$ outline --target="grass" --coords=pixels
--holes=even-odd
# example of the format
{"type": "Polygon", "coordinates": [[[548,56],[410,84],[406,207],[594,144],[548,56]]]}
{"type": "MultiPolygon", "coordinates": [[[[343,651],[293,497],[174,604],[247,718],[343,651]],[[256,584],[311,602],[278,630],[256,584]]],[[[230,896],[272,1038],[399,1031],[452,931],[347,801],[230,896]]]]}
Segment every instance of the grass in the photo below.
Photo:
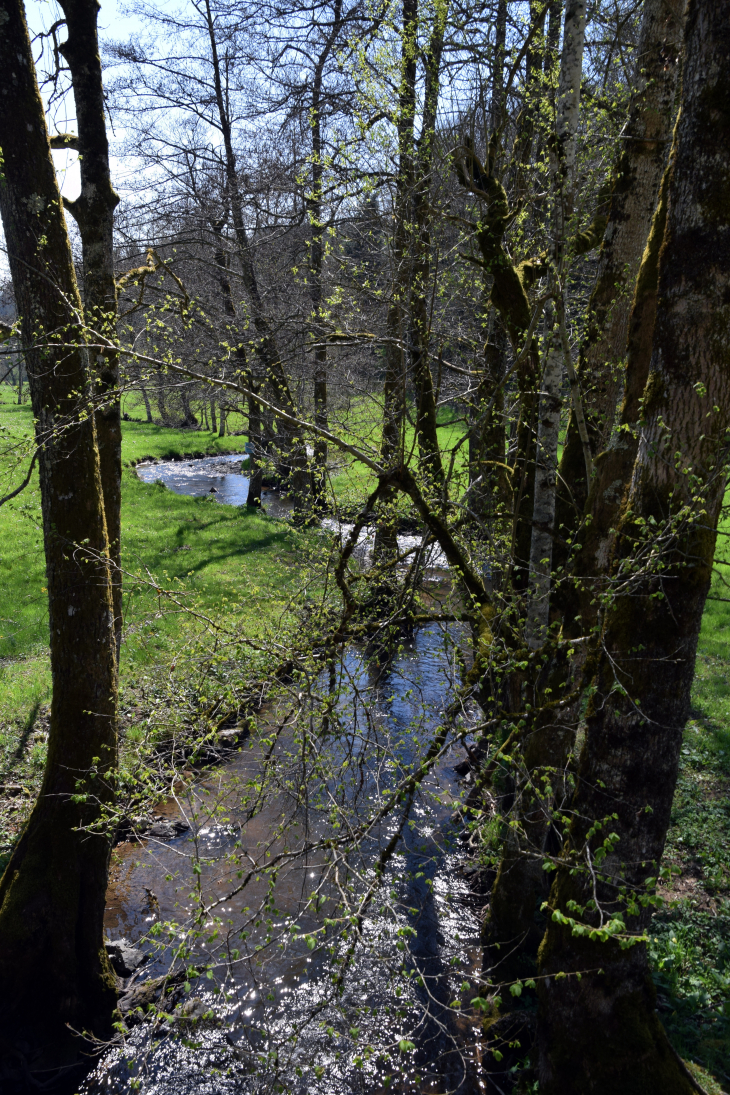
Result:
{"type": "MultiPolygon", "coordinates": [[[[144,677],[165,664],[184,682],[194,671],[193,661],[214,644],[219,633],[205,622],[213,616],[219,625],[250,639],[281,634],[291,619],[290,607],[306,559],[320,546],[318,534],[302,532],[256,511],[219,505],[208,497],[200,499],[177,495],[158,484],[143,484],[129,465],[145,456],[161,457],[202,452],[236,451],[242,447],[242,439],[126,422],[123,435],[122,531],[125,592],[121,680],[122,702],[130,704],[144,677]]],[[[45,756],[42,715],[51,687],[47,650],[47,612],[39,488],[36,472],[26,490],[0,508],[0,783],[12,782],[36,789],[45,756]]],[[[22,440],[33,428],[30,407],[11,404],[0,388],[0,425],[6,437],[22,440]]],[[[0,846],[12,839],[25,813],[28,797],[20,793],[0,817],[0,846]]],[[[23,479],[20,464],[1,483],[2,494],[23,479]]]]}
{"type": "MultiPolygon", "coordinates": [[[[650,950],[660,1014],[676,1050],[696,1068],[696,1076],[711,1094],[730,1090],[730,604],[710,598],[707,603],[702,624],[692,696],[693,712],[685,731],[679,773],[664,861],[677,872],[664,893],[666,903],[652,921],[650,950]]],[[[710,597],[726,596],[727,567],[719,563],[710,597]]]]}
{"type": "MultiPolygon", "coordinates": [[[[348,406],[346,417],[334,414],[332,426],[343,439],[364,451],[375,460],[379,460],[381,430],[383,410],[381,397],[376,395],[359,398],[348,406]]],[[[330,487],[339,504],[348,509],[357,504],[376,486],[376,476],[365,466],[330,445],[329,458],[334,467],[330,472],[330,487]]],[[[448,473],[452,450],[465,434],[465,423],[451,407],[441,406],[438,412],[439,441],[443,455],[444,469],[448,473]]],[[[466,485],[468,447],[463,443],[458,449],[454,463],[454,484],[451,492],[457,496],[466,485]]],[[[417,458],[417,447],[413,425],[406,426],[405,443],[406,451],[412,454],[413,463],[417,458]]],[[[412,419],[414,410],[411,406],[410,413],[412,419]]]]}

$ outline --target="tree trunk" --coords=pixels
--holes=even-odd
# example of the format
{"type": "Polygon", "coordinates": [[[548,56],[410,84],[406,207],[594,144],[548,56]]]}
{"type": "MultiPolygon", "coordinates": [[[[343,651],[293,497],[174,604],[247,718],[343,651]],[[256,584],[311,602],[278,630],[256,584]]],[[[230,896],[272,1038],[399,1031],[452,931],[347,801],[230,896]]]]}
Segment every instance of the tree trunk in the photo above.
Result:
{"type": "MultiPolygon", "coordinates": [[[[242,280],[251,308],[253,325],[257,338],[254,350],[261,361],[276,404],[286,413],[296,417],[296,407],[277,347],[275,338],[265,314],[251,255],[251,249],[245,225],[230,121],[223,86],[215,27],[209,0],[205,0],[205,14],[210,43],[216,101],[225,153],[226,190],[238,247],[238,255],[242,280]]],[[[310,493],[311,483],[305,442],[295,429],[280,422],[278,426],[276,447],[279,452],[281,470],[287,487],[296,498],[304,498],[310,493]]]]}
{"type": "MultiPolygon", "coordinates": [[[[398,114],[398,164],[394,199],[394,227],[392,245],[392,281],[386,321],[385,372],[383,387],[383,421],[381,447],[381,461],[386,469],[394,469],[403,463],[404,455],[404,436],[406,397],[406,361],[404,349],[405,309],[411,280],[407,217],[413,182],[414,127],[416,94],[418,0],[403,0],[403,24],[401,32],[401,63],[398,114]]],[[[378,523],[373,554],[380,560],[394,557],[397,552],[396,526],[388,517],[378,523]]]]}
{"type": "MultiPolygon", "coordinates": [[[[311,192],[307,205],[311,229],[310,252],[310,293],[315,338],[321,339],[323,335],[321,328],[321,312],[323,292],[323,261],[324,257],[323,238],[324,229],[322,197],[322,183],[324,172],[324,162],[322,134],[322,81],[325,64],[340,35],[342,0],[334,0],[330,31],[318,56],[313,78],[310,117],[312,136],[312,177],[311,192]]],[[[327,352],[323,345],[314,351],[314,420],[317,427],[326,430],[328,425],[327,352]]],[[[315,505],[322,509],[325,503],[328,450],[326,440],[318,435],[314,442],[314,464],[312,482],[315,505]]]]}
{"type": "MultiPolygon", "coordinates": [[[[672,128],[687,0],[645,0],[636,54],[635,88],[621,142],[605,232],[589,307],[589,322],[580,352],[579,371],[592,453],[602,453],[609,444],[617,403],[624,377],[623,360],[625,356],[634,286],[654,214],[672,128]]],[[[558,495],[558,524],[573,529],[583,513],[588,491],[575,415],[569,422],[561,465],[561,480],[569,485],[569,491],[558,495]]]]}
{"type": "MultiPolygon", "coordinates": [[[[546,638],[549,615],[557,477],[557,460],[561,405],[560,390],[563,372],[564,355],[557,329],[547,351],[538,414],[538,434],[529,571],[529,596],[526,636],[528,646],[537,650],[546,638]]],[[[553,212],[552,218],[554,275],[551,280],[559,311],[558,322],[563,320],[562,279],[564,271],[567,226],[572,214],[576,151],[586,14],[585,0],[568,0],[566,11],[559,83],[556,148],[551,165],[553,212]]]]}
{"type": "MultiPolygon", "coordinates": [[[[564,265],[566,227],[572,208],[585,22],[585,0],[569,0],[565,16],[565,27],[559,83],[556,150],[551,164],[553,252],[552,290],[556,297],[557,320],[554,324],[546,313],[547,342],[539,403],[538,430],[529,567],[529,597],[525,631],[527,645],[536,652],[544,645],[548,628],[552,579],[552,552],[555,508],[557,463],[564,356],[559,330],[562,317],[561,279],[564,265]]],[[[557,780],[547,774],[565,751],[566,733],[555,713],[545,724],[524,728],[524,767],[515,780],[515,825],[509,833],[490,903],[490,914],[485,926],[485,965],[492,970],[497,969],[500,980],[535,957],[535,909],[541,895],[541,871],[536,856],[543,852],[550,819],[548,786],[557,780]]]]}
{"type": "MultiPolygon", "coordinates": [[[[98,0],[59,0],[66,20],[67,39],[59,49],[70,67],[77,122],[81,193],[74,202],[63,202],[77,222],[81,238],[84,281],[84,307],[87,324],[111,340],[116,336],[117,301],[114,274],[113,238],[113,215],[119,199],[112,186],[105,118],[105,103],[97,34],[98,0]]],[[[118,355],[112,351],[95,353],[96,395],[102,402],[95,415],[105,513],[111,552],[117,662],[121,643],[122,613],[121,531],[121,421],[118,355]]]]}
{"type": "Polygon", "coordinates": [[[476,527],[476,532],[488,532],[496,516],[506,512],[511,498],[511,487],[506,466],[503,382],[507,366],[508,343],[501,319],[492,312],[491,326],[484,349],[484,365],[471,409],[469,435],[469,508],[477,517],[482,528],[476,527]]]}
{"type": "Polygon", "coordinates": [[[429,489],[434,490],[445,500],[445,478],[438,438],[436,396],[429,359],[430,325],[431,205],[431,188],[442,53],[449,4],[443,3],[435,8],[434,22],[425,59],[424,107],[416,160],[412,192],[413,249],[410,303],[411,341],[411,362],[416,398],[416,435],[418,442],[421,471],[429,489]]]}
{"type": "Polygon", "coordinates": [[[191,407],[188,391],[184,385],[180,389],[181,400],[183,408],[184,418],[184,425],[189,428],[194,428],[198,426],[198,421],[191,407]]]}
{"type": "Polygon", "coordinates": [[[140,384],[140,389],[144,400],[146,415],[146,420],[148,423],[152,423],[153,419],[149,397],[145,386],[140,384]]]}
{"type": "Polygon", "coordinates": [[[658,300],[659,259],[666,231],[667,206],[670,172],[666,169],[635,289],[628,343],[624,400],[618,428],[607,450],[599,455],[587,508],[591,518],[582,531],[580,547],[572,563],[570,583],[564,583],[561,604],[568,633],[586,636],[597,624],[602,592],[608,579],[608,563],[612,555],[616,528],[638,450],[643,412],[642,400],[649,376],[658,300]]]}
{"type": "Polygon", "coordinates": [[[19,1053],[31,1070],[75,1061],[82,1049],[65,1024],[107,1038],[116,1001],[115,982],[104,951],[102,931],[110,843],[107,835],[87,831],[100,815],[96,803],[111,798],[116,764],[116,671],[113,602],[98,453],[90,397],[88,358],[77,321],[81,306],[21,0],[2,0],[0,7],[0,136],[4,175],[0,203],[28,373],[40,452],[39,463],[49,608],[50,652],[53,686],[48,754],[40,795],[0,883],[0,1043],[5,1051],[19,1053]],[[60,331],[77,348],[59,349],[52,342],[40,347],[37,334],[60,331]]]}
{"type": "Polygon", "coordinates": [[[550,604],[553,538],[557,476],[557,458],[562,401],[561,388],[563,373],[563,356],[553,310],[547,308],[545,318],[548,334],[546,356],[539,399],[538,427],[531,541],[529,568],[528,606],[525,628],[527,646],[533,650],[541,649],[547,637],[550,604]]]}
{"type": "Polygon", "coordinates": [[[498,130],[501,126],[503,118],[504,81],[504,67],[506,47],[507,15],[507,0],[498,0],[494,27],[495,31],[495,41],[492,59],[491,72],[491,92],[489,125],[492,132],[498,130]]]}
{"type": "Polygon", "coordinates": [[[160,375],[158,382],[157,401],[162,425],[169,425],[168,415],[165,400],[165,393],[162,384],[162,375],[160,375]]]}
{"type": "Polygon", "coordinates": [[[669,822],[683,729],[688,713],[698,634],[711,577],[718,515],[724,497],[727,432],[730,427],[730,209],[727,199],[730,170],[730,3],[726,0],[692,0],[688,15],[682,101],[669,184],[666,227],[660,254],[657,314],[638,454],[618,536],[613,571],[619,586],[606,616],[596,656],[595,690],[587,714],[586,738],[580,757],[569,842],[549,900],[553,914],[540,950],[539,1087],[546,1095],[610,1094],[673,1095],[697,1089],[673,1052],[656,1014],[644,943],[623,949],[609,928],[606,939],[572,931],[571,919],[595,929],[624,922],[627,934],[635,937],[649,926],[652,906],[641,903],[653,891],[669,822]],[[666,547],[653,564],[650,550],[664,534],[666,547]]]}
{"type": "Polygon", "coordinates": [[[249,485],[247,499],[247,506],[260,507],[263,473],[260,463],[263,447],[263,427],[260,404],[254,397],[260,386],[251,373],[248,374],[248,386],[251,393],[248,400],[248,441],[254,446],[249,458],[249,485]]]}

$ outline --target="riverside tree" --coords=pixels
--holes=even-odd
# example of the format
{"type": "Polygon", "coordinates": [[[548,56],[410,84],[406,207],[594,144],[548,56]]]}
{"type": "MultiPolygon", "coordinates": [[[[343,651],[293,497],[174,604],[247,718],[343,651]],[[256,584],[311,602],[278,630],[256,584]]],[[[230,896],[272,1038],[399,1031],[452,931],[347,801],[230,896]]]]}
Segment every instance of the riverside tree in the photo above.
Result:
{"type": "MultiPolygon", "coordinates": [[[[90,831],[102,805],[113,796],[117,755],[117,681],[111,565],[94,410],[93,377],[84,338],[84,319],[22,3],[7,1],[0,8],[0,70],[2,177],[0,204],[34,414],[36,450],[41,488],[53,687],[48,756],[40,796],[7,865],[0,884],[0,975],[6,990],[1,1004],[4,1052],[20,1056],[27,1070],[52,1069],[78,1060],[78,1044],[70,1031],[92,1030],[99,1037],[109,1036],[116,997],[114,978],[103,947],[102,926],[110,845],[108,833],[90,831]]],[[[86,8],[86,43],[95,41],[95,6],[86,8]]],[[[94,51],[88,59],[93,85],[95,57],[94,51]]],[[[89,109],[102,109],[98,94],[89,109]]]]}

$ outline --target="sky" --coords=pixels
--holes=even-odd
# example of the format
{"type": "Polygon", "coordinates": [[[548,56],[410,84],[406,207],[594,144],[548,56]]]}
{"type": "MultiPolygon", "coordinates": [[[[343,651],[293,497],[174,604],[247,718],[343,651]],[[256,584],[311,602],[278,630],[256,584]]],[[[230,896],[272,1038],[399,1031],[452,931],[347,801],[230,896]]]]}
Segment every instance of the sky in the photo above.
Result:
{"type": "MultiPolygon", "coordinates": [[[[125,13],[123,3],[118,0],[100,0],[100,9],[98,23],[100,41],[131,38],[139,30],[139,23],[136,18],[125,13]]],[[[77,153],[65,151],[53,151],[53,155],[62,195],[71,201],[79,195],[80,185],[77,153]]],[[[25,8],[31,38],[49,28],[60,16],[60,10],[54,0],[26,0],[25,8]]],[[[67,94],[60,103],[54,104],[47,118],[50,132],[76,132],[72,95],[67,94]]],[[[5,250],[4,234],[0,223],[0,282],[9,276],[5,250]]],[[[122,165],[112,160],[112,177],[121,177],[122,165]]],[[[38,60],[40,49],[38,40],[34,44],[34,57],[38,60]]],[[[47,105],[49,101],[49,89],[45,88],[42,92],[47,105]]],[[[116,127],[112,137],[122,138],[123,133],[116,127]]],[[[67,218],[72,235],[75,230],[71,218],[67,218]]],[[[59,38],[63,41],[63,28],[59,38]]],[[[42,61],[40,67],[46,67],[42,61]]]]}
{"type": "MultiPolygon", "coordinates": [[[[110,39],[124,39],[132,37],[139,28],[139,21],[133,16],[127,15],[124,10],[125,5],[117,0],[101,0],[98,22],[100,43],[110,39]]],[[[62,194],[72,201],[78,194],[80,187],[77,154],[70,152],[53,152],[62,194]]],[[[30,0],[26,5],[26,12],[31,35],[49,27],[59,16],[59,9],[54,0],[30,0]]],[[[75,132],[73,101],[72,95],[66,95],[63,102],[54,109],[48,119],[50,132],[75,132]]],[[[116,137],[121,136],[117,128],[116,137]]]]}

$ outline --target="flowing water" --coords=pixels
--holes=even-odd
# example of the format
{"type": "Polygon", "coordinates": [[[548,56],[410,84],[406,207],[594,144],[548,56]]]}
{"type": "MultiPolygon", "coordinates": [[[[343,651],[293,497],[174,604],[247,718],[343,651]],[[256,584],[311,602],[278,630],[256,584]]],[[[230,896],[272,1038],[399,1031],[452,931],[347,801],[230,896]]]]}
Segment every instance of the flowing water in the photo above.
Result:
{"type": "MultiPolygon", "coordinates": [[[[201,497],[211,496],[219,503],[237,506],[246,505],[249,479],[245,474],[245,458],[243,454],[226,454],[202,459],[143,463],[137,465],[137,476],[146,483],[161,482],[175,493],[201,497]]],[[[293,505],[286,495],[274,490],[263,490],[261,496],[262,510],[270,516],[283,519],[290,517],[293,505]]],[[[368,557],[374,544],[375,530],[364,528],[359,536],[357,554],[361,559],[368,557]]],[[[351,531],[353,524],[327,516],[321,526],[346,538],[351,531]]],[[[446,569],[447,564],[442,552],[435,544],[428,548],[428,568],[446,569]]],[[[421,535],[402,534],[397,537],[400,551],[405,553],[421,544],[421,535]]]]}
{"type": "MultiPolygon", "coordinates": [[[[468,1004],[478,992],[480,909],[464,875],[466,848],[456,806],[464,793],[453,767],[466,757],[462,746],[446,740],[439,758],[410,801],[396,800],[362,839],[344,840],[390,797],[435,736],[457,676],[455,653],[461,634],[431,626],[420,630],[383,672],[362,650],[351,648],[336,669],[314,681],[310,692],[331,700],[329,732],[310,737],[301,725],[315,701],[286,686],[263,713],[256,732],[227,762],[158,808],[159,823],[146,840],[115,848],[105,921],[108,937],[138,943],[149,957],[136,983],[179,967],[195,967],[202,975],[191,980],[185,1008],[200,1019],[159,1020],[134,1027],[125,1047],[108,1053],[82,1090],[93,1092],[207,1093],[310,1092],[320,1095],[389,1091],[434,1093],[479,1091],[477,1021],[468,1004]],[[375,878],[374,865],[387,845],[395,845],[379,890],[359,920],[363,897],[375,878]],[[345,916],[353,918],[346,934],[342,930],[345,916]],[[178,832],[162,819],[176,819],[178,832]]],[[[225,480],[226,497],[236,505],[246,488],[229,480],[246,478],[216,458],[155,475],[179,492],[199,494],[210,479],[225,480]]]]}

